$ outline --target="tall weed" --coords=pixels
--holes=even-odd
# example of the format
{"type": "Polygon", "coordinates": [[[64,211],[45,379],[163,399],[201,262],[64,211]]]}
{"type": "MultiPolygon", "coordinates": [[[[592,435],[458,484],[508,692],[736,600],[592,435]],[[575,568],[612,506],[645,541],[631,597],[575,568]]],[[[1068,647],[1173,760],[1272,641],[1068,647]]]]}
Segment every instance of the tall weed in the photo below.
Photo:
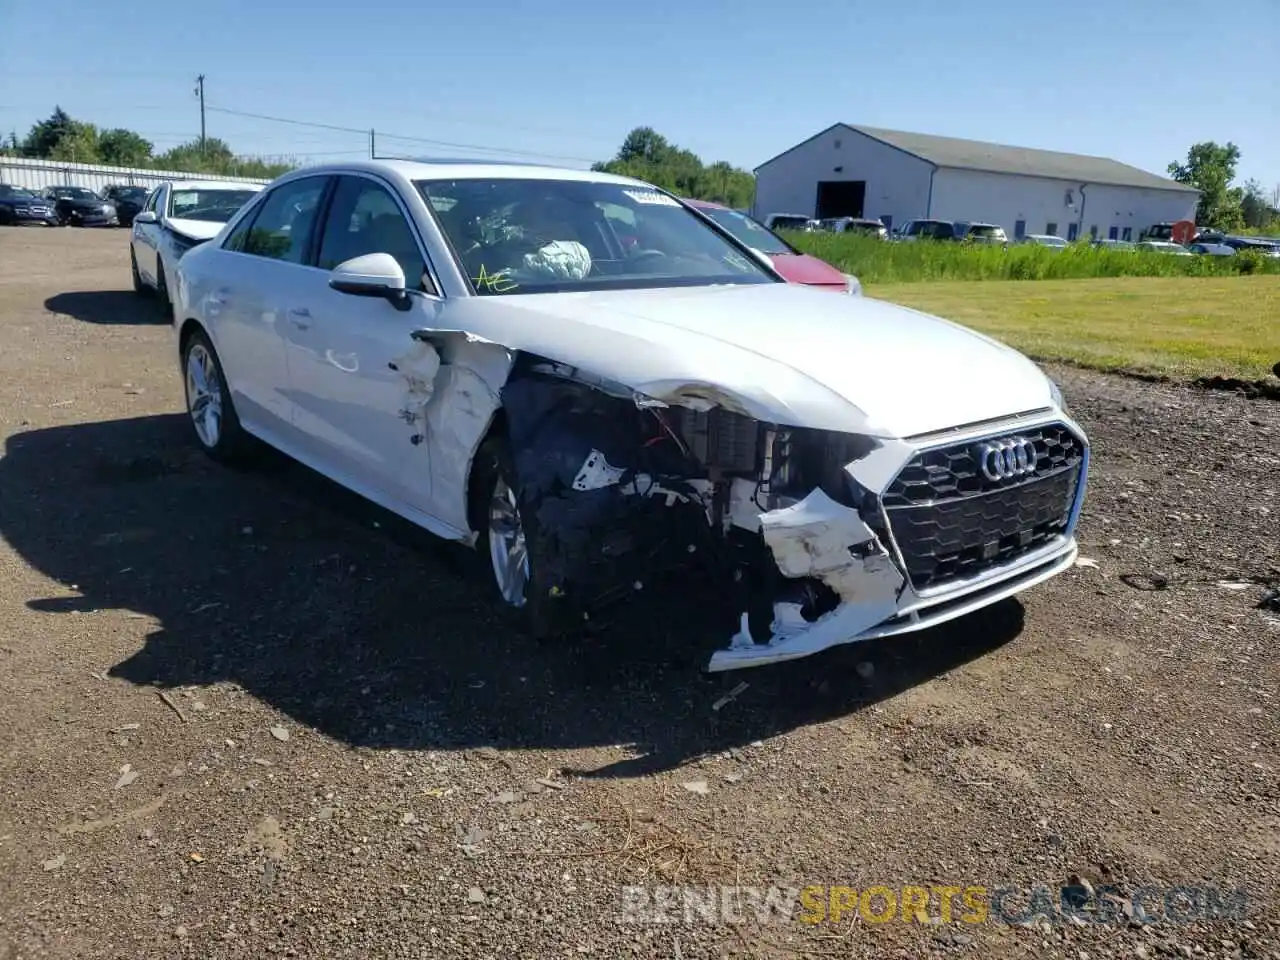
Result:
{"type": "Polygon", "coordinates": [[[785,238],[800,250],[822,259],[865,282],[876,283],[958,280],[1033,280],[1119,277],[1232,276],[1242,274],[1280,274],[1280,260],[1246,253],[1228,257],[1202,256],[1176,256],[1151,252],[1099,249],[1083,241],[1058,250],[1029,244],[1011,244],[1008,248],[986,245],[928,241],[908,243],[888,242],[854,234],[788,232],[785,238]]]}

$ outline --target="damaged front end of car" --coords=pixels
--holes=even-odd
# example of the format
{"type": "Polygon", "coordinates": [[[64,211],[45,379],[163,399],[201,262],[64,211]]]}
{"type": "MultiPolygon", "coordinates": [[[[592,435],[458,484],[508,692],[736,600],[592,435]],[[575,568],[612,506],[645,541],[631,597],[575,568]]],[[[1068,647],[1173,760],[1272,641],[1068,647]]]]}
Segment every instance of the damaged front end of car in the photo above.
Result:
{"type": "Polygon", "coordinates": [[[589,617],[592,604],[639,589],[660,573],[698,562],[722,579],[739,615],[739,630],[710,659],[708,670],[728,670],[802,657],[842,643],[923,628],[1005,597],[1067,568],[1075,557],[1073,530],[1083,492],[1089,448],[1082,432],[1051,408],[925,438],[902,440],[779,425],[752,418],[709,386],[658,398],[598,380],[564,364],[525,355],[516,357],[501,396],[522,514],[530,531],[531,590],[567,623],[589,617]],[[992,481],[974,472],[975,443],[1012,432],[1030,444],[1043,475],[992,481]]]}

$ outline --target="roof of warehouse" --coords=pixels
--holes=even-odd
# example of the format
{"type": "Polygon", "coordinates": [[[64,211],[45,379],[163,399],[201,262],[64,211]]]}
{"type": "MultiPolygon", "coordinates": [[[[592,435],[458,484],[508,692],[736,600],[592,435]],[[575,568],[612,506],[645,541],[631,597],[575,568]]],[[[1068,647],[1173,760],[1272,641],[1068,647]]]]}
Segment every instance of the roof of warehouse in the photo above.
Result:
{"type": "MultiPolygon", "coordinates": [[[[817,134],[815,138],[838,126],[853,130],[939,167],[1033,176],[1100,184],[1193,192],[1195,188],[1108,158],[1090,156],[849,124],[837,124],[817,134]]],[[[807,140],[757,167],[757,171],[808,142],[807,140]]]]}

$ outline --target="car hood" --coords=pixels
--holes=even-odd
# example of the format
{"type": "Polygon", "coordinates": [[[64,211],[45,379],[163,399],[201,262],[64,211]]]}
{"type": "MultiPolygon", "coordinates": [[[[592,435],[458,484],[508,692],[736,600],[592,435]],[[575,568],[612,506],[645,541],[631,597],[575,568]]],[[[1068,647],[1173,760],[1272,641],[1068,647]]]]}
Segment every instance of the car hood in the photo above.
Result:
{"type": "Polygon", "coordinates": [[[1051,406],[1049,381],[1034,363],[1007,346],[948,321],[868,297],[834,296],[818,288],[780,284],[478,297],[424,307],[433,317],[426,329],[457,331],[566,364],[647,395],[676,403],[698,397],[765,421],[889,437],[906,437],[1051,406]]]}
{"type": "Polygon", "coordinates": [[[833,266],[818,258],[805,254],[770,254],[770,259],[777,272],[790,282],[801,284],[838,287],[843,290],[845,286],[844,274],[833,266]]]}
{"type": "Polygon", "coordinates": [[[177,218],[170,218],[165,222],[168,228],[181,235],[195,241],[203,241],[211,239],[217,235],[225,225],[225,223],[200,220],[177,218]]]}

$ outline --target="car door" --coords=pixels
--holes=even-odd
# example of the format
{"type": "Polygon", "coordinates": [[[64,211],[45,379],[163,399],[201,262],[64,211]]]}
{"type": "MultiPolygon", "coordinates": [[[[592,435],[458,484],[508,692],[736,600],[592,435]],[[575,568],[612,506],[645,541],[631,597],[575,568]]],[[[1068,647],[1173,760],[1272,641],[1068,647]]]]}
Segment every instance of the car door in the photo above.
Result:
{"type": "Polygon", "coordinates": [[[309,279],[325,276],[309,263],[317,216],[331,180],[327,174],[291,179],[266,192],[227,235],[209,272],[215,278],[203,294],[206,313],[217,313],[213,326],[215,342],[239,416],[248,429],[287,449],[296,445],[297,439],[292,430],[292,402],[285,346],[286,305],[298,302],[310,288],[309,279]]]}
{"type": "Polygon", "coordinates": [[[427,274],[423,247],[405,207],[392,186],[369,174],[342,174],[332,192],[317,248],[316,270],[290,292],[291,299],[283,304],[294,426],[301,442],[308,446],[312,458],[327,463],[342,481],[382,502],[393,501],[430,513],[430,465],[421,422],[414,422],[406,378],[393,364],[414,348],[411,332],[421,325],[420,299],[408,312],[381,298],[348,295],[334,290],[328,284],[330,269],[347,260],[370,253],[392,254],[404,271],[408,288],[433,296],[436,292],[427,274]]]}
{"type": "MultiPolygon", "coordinates": [[[[131,231],[131,242],[139,273],[148,284],[157,285],[157,256],[161,228],[159,222],[147,223],[140,223],[135,219],[131,231]]],[[[164,209],[162,201],[167,195],[168,184],[160,184],[148,197],[142,210],[154,212],[159,216],[158,211],[164,209]]]]}

